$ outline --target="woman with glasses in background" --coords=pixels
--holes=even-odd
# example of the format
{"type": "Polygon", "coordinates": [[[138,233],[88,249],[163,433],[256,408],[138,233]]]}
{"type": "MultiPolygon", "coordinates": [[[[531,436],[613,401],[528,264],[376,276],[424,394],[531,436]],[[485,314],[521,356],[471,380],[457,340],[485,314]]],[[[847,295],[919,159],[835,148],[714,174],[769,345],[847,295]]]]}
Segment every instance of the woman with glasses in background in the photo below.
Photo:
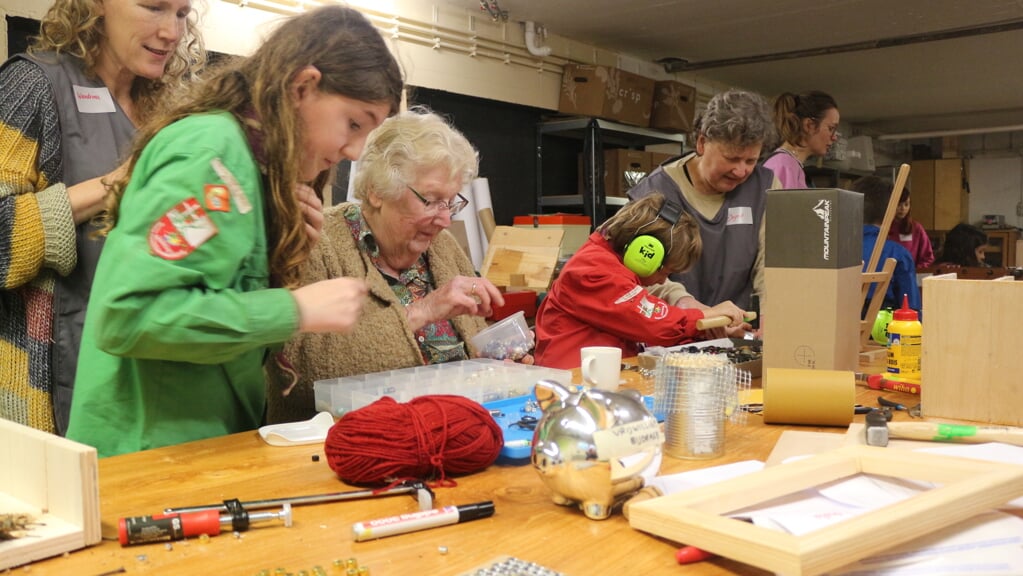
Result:
{"type": "Polygon", "coordinates": [[[840,119],[837,103],[830,95],[819,91],[810,91],[797,94],[783,93],[776,100],[774,106],[774,124],[783,143],[768,156],[763,165],[772,170],[784,189],[807,189],[804,167],[806,160],[813,156],[823,157],[831,146],[840,136],[838,130],[840,119]]]}
{"type": "Polygon", "coordinates": [[[370,291],[361,318],[353,331],[345,334],[302,334],[289,343],[272,367],[269,381],[267,421],[271,423],[305,420],[315,415],[313,383],[318,380],[467,359],[474,355],[467,345],[471,337],[485,327],[493,305],[505,304],[499,290],[488,280],[476,276],[471,261],[447,230],[454,216],[469,204],[460,191],[477,176],[478,156],[468,140],[438,115],[418,107],[385,120],[368,138],[354,178],[355,196],[361,203],[343,203],[326,211],[321,240],[300,272],[302,285],[343,276],[365,279],[370,291]]]}

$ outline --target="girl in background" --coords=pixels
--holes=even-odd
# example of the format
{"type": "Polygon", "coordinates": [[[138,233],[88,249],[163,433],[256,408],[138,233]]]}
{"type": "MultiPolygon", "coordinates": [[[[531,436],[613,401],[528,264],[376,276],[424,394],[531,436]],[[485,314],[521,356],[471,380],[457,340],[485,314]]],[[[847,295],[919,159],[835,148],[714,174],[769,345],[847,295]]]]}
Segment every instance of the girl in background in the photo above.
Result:
{"type": "Polygon", "coordinates": [[[903,188],[895,217],[891,224],[889,232],[888,239],[902,244],[910,253],[913,257],[916,269],[926,268],[935,262],[935,258],[930,240],[922,225],[911,217],[910,213],[911,205],[910,192],[909,188],[903,188]]]}

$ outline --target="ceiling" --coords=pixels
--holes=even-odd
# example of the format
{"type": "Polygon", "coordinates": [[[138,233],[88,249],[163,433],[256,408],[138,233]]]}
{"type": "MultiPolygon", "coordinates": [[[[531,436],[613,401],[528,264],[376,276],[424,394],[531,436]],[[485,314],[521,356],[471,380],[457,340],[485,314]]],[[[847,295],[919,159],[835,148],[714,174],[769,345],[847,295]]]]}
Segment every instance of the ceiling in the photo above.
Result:
{"type": "MultiPolygon", "coordinates": [[[[771,99],[783,91],[824,90],[838,101],[842,119],[855,125],[859,131],[875,135],[949,131],[976,132],[1023,129],[1023,0],[487,0],[488,5],[507,12],[509,21],[533,21],[553,34],[650,61],[671,58],[687,60],[692,73],[709,80],[758,91],[771,99]],[[814,53],[800,57],[776,57],[788,53],[814,53]],[[869,49],[839,51],[858,46],[869,49]],[[735,59],[740,63],[719,62],[735,59]]],[[[451,4],[482,11],[481,0],[447,0],[451,4]]]]}

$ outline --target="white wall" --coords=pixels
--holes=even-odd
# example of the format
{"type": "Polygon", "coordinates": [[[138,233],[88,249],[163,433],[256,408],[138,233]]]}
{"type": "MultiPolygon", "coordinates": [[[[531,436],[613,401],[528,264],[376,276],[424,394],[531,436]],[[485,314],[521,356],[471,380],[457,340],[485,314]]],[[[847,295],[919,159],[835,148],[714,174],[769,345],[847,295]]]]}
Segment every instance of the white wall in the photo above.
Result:
{"type": "Polygon", "coordinates": [[[969,201],[969,216],[971,224],[978,224],[984,214],[1003,214],[1007,226],[1023,227],[1023,216],[1018,215],[1017,207],[1023,207],[1023,155],[999,157],[978,157],[970,160],[969,171],[970,194],[969,201]]]}

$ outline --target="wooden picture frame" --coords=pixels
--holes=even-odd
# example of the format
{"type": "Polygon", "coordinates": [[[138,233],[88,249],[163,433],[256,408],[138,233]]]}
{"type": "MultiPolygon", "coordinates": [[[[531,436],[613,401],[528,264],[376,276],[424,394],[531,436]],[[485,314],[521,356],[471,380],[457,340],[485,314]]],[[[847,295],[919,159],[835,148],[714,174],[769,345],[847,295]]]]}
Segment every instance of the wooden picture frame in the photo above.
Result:
{"type": "Polygon", "coordinates": [[[22,537],[0,541],[0,570],[6,569],[99,543],[101,539],[101,521],[99,504],[98,459],[95,448],[0,418],[0,514],[26,514],[33,520],[22,537]]]}
{"type": "Polygon", "coordinates": [[[850,446],[699,488],[641,502],[630,506],[629,522],[633,528],[781,574],[811,576],[833,570],[996,507],[1023,495],[1023,466],[866,446],[850,446]],[[798,537],[723,515],[860,473],[933,482],[942,486],[897,503],[798,537]]]}

